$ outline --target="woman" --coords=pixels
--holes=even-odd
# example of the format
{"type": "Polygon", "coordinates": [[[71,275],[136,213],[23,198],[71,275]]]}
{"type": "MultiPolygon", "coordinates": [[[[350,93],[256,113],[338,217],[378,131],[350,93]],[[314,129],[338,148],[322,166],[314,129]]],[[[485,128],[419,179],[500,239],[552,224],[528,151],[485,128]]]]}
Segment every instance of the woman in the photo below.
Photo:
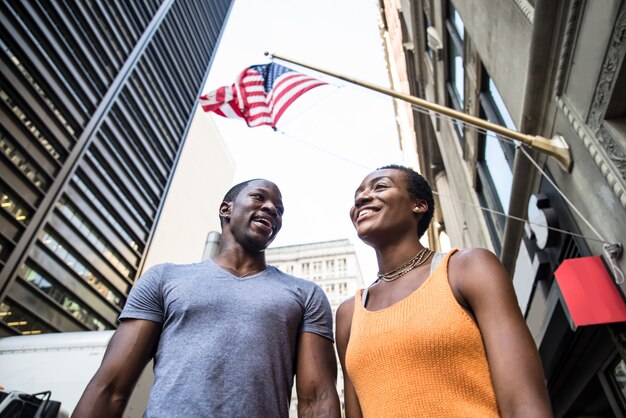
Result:
{"type": "Polygon", "coordinates": [[[491,252],[481,249],[453,250],[436,261],[432,251],[420,245],[419,239],[427,229],[435,210],[432,192],[424,177],[406,167],[391,165],[370,173],[357,189],[350,215],[360,239],[375,249],[379,269],[378,280],[370,287],[342,303],[337,312],[336,337],[338,352],[344,373],[346,417],[415,417],[419,416],[474,417],[509,416],[549,417],[551,412],[539,357],[535,345],[519,309],[511,281],[501,263],[491,252]]]}

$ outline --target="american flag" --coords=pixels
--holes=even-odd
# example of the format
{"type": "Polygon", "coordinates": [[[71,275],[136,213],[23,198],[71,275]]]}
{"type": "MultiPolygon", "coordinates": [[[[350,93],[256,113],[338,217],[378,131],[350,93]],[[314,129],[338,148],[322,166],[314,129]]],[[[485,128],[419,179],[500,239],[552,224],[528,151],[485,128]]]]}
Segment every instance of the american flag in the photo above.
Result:
{"type": "Polygon", "coordinates": [[[319,80],[274,63],[251,66],[243,71],[232,86],[225,86],[200,97],[200,104],[205,112],[214,112],[223,117],[243,119],[251,127],[263,126],[268,125],[274,128],[285,111],[295,100],[310,89],[327,84],[319,80]]]}

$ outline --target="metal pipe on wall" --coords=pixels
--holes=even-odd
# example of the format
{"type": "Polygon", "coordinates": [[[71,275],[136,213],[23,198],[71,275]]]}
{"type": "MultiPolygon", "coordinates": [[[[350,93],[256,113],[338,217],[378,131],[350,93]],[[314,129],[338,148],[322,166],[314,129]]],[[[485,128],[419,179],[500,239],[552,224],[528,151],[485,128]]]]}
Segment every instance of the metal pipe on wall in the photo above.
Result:
{"type": "MultiPolygon", "coordinates": [[[[551,90],[545,87],[550,85],[551,67],[554,62],[553,55],[554,41],[559,3],[551,0],[536,0],[535,7],[530,52],[520,131],[537,133],[542,129],[541,121],[551,90]]],[[[535,187],[540,174],[518,148],[515,153],[513,171],[513,180],[508,215],[524,219],[527,215],[527,206],[531,194],[535,187]]],[[[513,276],[520,245],[524,234],[524,223],[507,216],[502,239],[502,244],[500,256],[501,261],[509,273],[513,276]]],[[[540,155],[538,151],[532,149],[528,153],[535,160],[540,155]]]]}

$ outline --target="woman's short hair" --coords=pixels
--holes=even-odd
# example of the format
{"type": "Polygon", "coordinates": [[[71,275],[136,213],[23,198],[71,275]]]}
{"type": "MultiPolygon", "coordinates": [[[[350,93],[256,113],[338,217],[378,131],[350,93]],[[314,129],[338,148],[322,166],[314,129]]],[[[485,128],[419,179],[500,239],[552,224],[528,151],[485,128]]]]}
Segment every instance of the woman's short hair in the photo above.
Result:
{"type": "Polygon", "coordinates": [[[404,166],[393,164],[391,164],[378,168],[378,170],[387,169],[393,169],[398,170],[404,173],[406,186],[410,196],[414,199],[424,200],[429,207],[420,220],[417,227],[417,234],[419,238],[426,232],[433,217],[435,206],[432,189],[426,179],[421,175],[412,169],[404,166]]]}

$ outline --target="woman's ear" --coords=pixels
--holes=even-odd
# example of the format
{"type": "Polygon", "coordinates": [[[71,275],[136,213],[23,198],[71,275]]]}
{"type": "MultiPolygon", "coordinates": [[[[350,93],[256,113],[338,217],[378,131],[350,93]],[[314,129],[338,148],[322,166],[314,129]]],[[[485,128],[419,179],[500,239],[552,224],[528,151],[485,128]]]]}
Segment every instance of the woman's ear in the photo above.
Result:
{"type": "Polygon", "coordinates": [[[422,200],[415,202],[413,210],[414,213],[425,213],[428,209],[428,204],[425,200],[422,200]]]}

